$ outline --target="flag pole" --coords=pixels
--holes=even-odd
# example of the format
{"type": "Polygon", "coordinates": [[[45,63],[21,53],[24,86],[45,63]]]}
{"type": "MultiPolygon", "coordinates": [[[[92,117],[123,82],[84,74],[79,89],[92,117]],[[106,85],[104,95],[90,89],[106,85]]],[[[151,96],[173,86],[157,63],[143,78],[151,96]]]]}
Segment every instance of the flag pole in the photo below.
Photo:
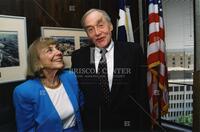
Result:
{"type": "Polygon", "coordinates": [[[99,0],[99,9],[101,9],[101,0],[99,0]]]}
{"type": "MultiPolygon", "coordinates": [[[[158,84],[159,95],[157,96],[158,100],[158,121],[157,121],[160,126],[161,126],[161,102],[160,104],[161,98],[161,93],[162,93],[160,88],[159,85],[159,81],[158,84]]],[[[158,74],[158,81],[160,77],[159,78],[160,74],[158,74]]],[[[159,64],[159,68],[160,70],[160,66],[159,64]]]]}

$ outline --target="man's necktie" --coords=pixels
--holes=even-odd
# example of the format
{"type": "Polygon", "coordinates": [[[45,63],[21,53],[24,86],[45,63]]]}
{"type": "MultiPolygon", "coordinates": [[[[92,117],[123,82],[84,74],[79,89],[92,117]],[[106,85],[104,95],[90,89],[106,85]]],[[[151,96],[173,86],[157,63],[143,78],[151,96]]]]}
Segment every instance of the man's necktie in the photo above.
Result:
{"type": "Polygon", "coordinates": [[[108,106],[110,103],[110,93],[108,80],[107,65],[106,57],[105,55],[107,51],[105,50],[107,49],[101,49],[100,54],[101,52],[101,58],[99,62],[98,68],[98,72],[99,86],[102,91],[103,95],[103,101],[106,106],[108,106]]]}

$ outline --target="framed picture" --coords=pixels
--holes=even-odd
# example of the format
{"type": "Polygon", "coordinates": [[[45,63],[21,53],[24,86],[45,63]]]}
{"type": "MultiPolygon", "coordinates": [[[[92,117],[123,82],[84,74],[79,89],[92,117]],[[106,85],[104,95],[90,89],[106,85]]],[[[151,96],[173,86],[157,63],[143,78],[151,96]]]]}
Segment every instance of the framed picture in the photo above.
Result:
{"type": "Polygon", "coordinates": [[[27,45],[26,18],[24,17],[12,16],[4,15],[0,15],[0,63],[0,83],[23,80],[26,79],[27,59],[27,45]]]}
{"type": "Polygon", "coordinates": [[[53,27],[41,27],[41,35],[44,37],[52,37],[59,42],[64,50],[63,52],[64,56],[65,68],[70,68],[71,66],[71,55],[73,51],[82,47],[84,47],[88,45],[89,44],[88,41],[87,35],[83,29],[71,28],[53,27]]]}

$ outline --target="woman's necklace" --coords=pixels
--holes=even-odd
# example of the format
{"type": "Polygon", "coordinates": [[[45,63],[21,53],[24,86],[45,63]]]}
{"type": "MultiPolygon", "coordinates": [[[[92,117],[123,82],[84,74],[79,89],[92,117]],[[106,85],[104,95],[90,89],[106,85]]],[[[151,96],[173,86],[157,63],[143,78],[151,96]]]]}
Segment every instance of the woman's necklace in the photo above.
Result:
{"type": "Polygon", "coordinates": [[[44,85],[49,88],[54,89],[59,87],[60,85],[61,84],[59,79],[54,80],[50,81],[49,81],[46,79],[42,79],[42,81],[43,85],[44,85]]]}

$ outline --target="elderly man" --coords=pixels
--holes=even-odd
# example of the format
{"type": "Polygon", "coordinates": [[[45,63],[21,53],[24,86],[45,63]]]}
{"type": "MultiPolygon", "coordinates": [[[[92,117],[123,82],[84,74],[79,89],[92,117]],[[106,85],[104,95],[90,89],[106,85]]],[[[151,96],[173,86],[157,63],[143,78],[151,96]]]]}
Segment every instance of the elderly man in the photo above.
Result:
{"type": "Polygon", "coordinates": [[[144,57],[140,45],[138,44],[122,42],[114,42],[112,39],[112,34],[113,26],[110,18],[106,12],[102,10],[96,9],[91,9],[86,12],[82,18],[82,25],[86,32],[90,41],[91,41],[91,45],[87,47],[82,48],[76,51],[72,55],[72,69],[76,72],[78,79],[79,85],[83,92],[85,100],[84,109],[82,114],[84,126],[86,131],[119,131],[126,132],[124,131],[143,130],[149,130],[150,127],[149,108],[147,92],[147,88],[145,86],[145,70],[144,57]]]}

